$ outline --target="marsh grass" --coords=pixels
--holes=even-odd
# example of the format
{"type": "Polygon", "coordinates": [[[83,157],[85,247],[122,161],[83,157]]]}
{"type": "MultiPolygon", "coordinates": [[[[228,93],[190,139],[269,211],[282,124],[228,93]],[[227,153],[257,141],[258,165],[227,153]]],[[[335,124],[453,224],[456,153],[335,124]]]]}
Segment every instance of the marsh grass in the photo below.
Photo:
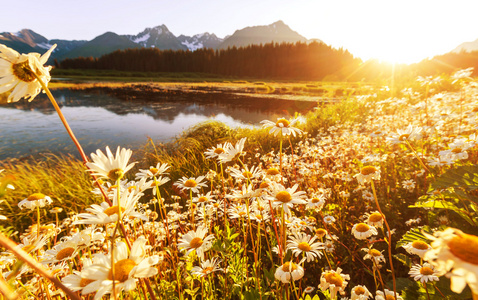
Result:
{"type": "MultiPolygon", "coordinates": [[[[28,158],[21,161],[15,160],[0,163],[0,169],[5,169],[4,174],[8,174],[14,178],[11,184],[15,186],[15,190],[10,191],[2,198],[6,201],[2,205],[2,213],[10,220],[9,225],[17,230],[21,232],[33,223],[34,214],[31,211],[18,209],[17,203],[32,194],[40,192],[51,197],[54,202],[53,206],[59,207],[63,208],[63,212],[59,214],[60,219],[64,219],[70,215],[66,212],[73,212],[77,213],[83,211],[86,206],[97,203],[99,198],[90,192],[91,188],[91,176],[87,173],[83,163],[79,160],[71,156],[56,156],[51,154],[28,158]]],[[[47,223],[55,221],[55,215],[47,212],[49,210],[43,210],[44,215],[42,215],[43,221],[47,223]]]]}

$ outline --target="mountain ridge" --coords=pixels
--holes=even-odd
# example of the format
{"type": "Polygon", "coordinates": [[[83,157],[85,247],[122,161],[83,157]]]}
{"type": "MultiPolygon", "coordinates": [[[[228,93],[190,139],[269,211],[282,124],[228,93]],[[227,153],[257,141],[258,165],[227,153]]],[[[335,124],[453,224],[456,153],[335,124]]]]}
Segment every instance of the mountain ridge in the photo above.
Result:
{"type": "Polygon", "coordinates": [[[43,53],[54,44],[58,44],[51,56],[51,62],[55,59],[62,60],[67,58],[86,57],[98,57],[117,50],[146,47],[155,48],[162,50],[176,50],[193,51],[204,48],[223,49],[230,47],[243,47],[253,44],[263,44],[272,42],[281,43],[309,42],[306,38],[294,31],[282,21],[278,21],[269,25],[252,26],[239,29],[224,38],[219,38],[213,33],[204,32],[191,36],[182,35],[176,36],[163,24],[155,27],[149,27],[135,35],[120,35],[113,32],[106,32],[90,40],[76,40],[48,39],[30,29],[23,29],[16,33],[8,32],[0,33],[0,42],[22,53],[35,52],[43,53]]]}

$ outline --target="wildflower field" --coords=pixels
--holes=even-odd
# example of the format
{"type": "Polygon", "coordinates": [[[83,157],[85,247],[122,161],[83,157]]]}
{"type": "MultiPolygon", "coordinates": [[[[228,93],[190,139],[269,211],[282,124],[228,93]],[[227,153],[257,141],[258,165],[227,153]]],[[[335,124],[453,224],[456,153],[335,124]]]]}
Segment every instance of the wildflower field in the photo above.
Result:
{"type": "MultiPolygon", "coordinates": [[[[1,164],[0,189],[2,215],[0,292],[5,299],[375,299],[478,299],[478,196],[477,137],[478,86],[469,69],[438,78],[421,77],[392,97],[385,86],[370,94],[349,96],[339,103],[322,105],[307,115],[262,121],[262,129],[231,129],[216,123],[202,124],[184,133],[175,143],[165,146],[150,144],[136,152],[113,145],[86,156],[58,107],[57,111],[81,154],[83,162],[70,157],[1,164]]],[[[8,101],[34,97],[43,90],[55,102],[48,90],[49,68],[43,66],[49,54],[19,54],[6,47],[0,47],[0,92],[11,92],[8,101]]]]}

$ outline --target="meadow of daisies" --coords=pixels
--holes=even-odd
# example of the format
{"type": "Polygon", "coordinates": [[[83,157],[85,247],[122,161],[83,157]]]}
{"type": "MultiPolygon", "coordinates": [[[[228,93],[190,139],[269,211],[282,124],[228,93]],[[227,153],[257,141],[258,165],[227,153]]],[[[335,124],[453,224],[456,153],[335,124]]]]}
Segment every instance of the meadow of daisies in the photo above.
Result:
{"type": "MultiPolygon", "coordinates": [[[[4,198],[2,222],[8,224],[13,207],[30,216],[31,223],[21,232],[6,232],[0,236],[1,254],[0,292],[5,299],[380,299],[478,299],[478,197],[477,137],[478,87],[467,68],[447,78],[421,78],[392,98],[385,88],[379,88],[376,93],[348,97],[347,103],[331,104],[307,115],[262,122],[262,128],[230,140],[219,140],[194,155],[202,158],[201,167],[177,169],[175,162],[133,160],[133,151],[112,145],[86,157],[58,108],[57,112],[85,161],[78,172],[90,173],[91,185],[85,189],[97,202],[83,207],[81,212],[69,212],[65,218],[57,218],[67,207],[59,207],[54,196],[38,190],[18,200],[8,196],[19,190],[7,168],[0,175],[0,196],[4,198]],[[361,107],[360,116],[353,121],[339,122],[337,116],[354,114],[353,107],[361,107]],[[261,144],[260,134],[267,135],[268,148],[261,144]]],[[[10,92],[9,102],[25,97],[32,99],[43,89],[54,102],[48,90],[49,68],[43,66],[49,55],[20,54],[6,47],[0,47],[0,92],[10,92]]],[[[184,147],[183,152],[195,151],[184,147]]]]}

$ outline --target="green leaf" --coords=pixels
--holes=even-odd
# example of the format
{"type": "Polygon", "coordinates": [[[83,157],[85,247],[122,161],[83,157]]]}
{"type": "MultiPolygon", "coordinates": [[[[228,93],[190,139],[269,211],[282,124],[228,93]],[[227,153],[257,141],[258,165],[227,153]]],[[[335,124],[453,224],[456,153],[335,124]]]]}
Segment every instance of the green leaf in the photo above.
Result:
{"type": "Polygon", "coordinates": [[[452,187],[460,187],[464,188],[468,190],[473,190],[478,189],[478,165],[473,165],[471,166],[461,166],[451,169],[447,170],[445,173],[438,177],[436,181],[432,185],[432,189],[442,189],[452,187]]]}
{"type": "Polygon", "coordinates": [[[443,200],[433,200],[429,201],[423,202],[418,202],[413,205],[412,205],[408,207],[415,208],[429,208],[442,209],[446,209],[451,210],[455,212],[459,215],[466,221],[470,224],[474,226],[475,225],[473,221],[469,216],[464,213],[464,209],[462,209],[458,207],[453,203],[449,201],[443,200]]]}
{"type": "Polygon", "coordinates": [[[410,230],[404,235],[403,235],[401,239],[397,242],[396,247],[397,248],[401,247],[409,243],[413,243],[413,242],[418,240],[423,241],[427,243],[429,243],[429,239],[427,239],[423,233],[424,232],[431,235],[434,234],[428,226],[423,226],[421,227],[417,227],[410,230]]]}

